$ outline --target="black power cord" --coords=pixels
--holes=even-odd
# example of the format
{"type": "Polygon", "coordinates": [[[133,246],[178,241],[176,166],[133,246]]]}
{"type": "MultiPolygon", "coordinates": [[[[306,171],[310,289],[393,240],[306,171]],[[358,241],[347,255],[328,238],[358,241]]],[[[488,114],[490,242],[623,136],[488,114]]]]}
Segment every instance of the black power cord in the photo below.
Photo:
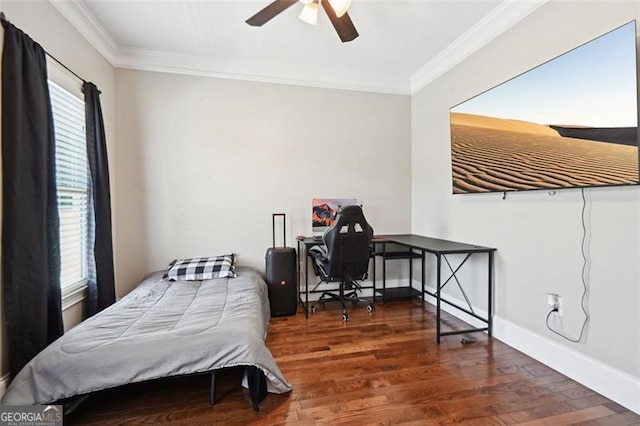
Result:
{"type": "Polygon", "coordinates": [[[583,202],[581,218],[581,222],[583,231],[583,235],[581,245],[581,252],[583,260],[582,274],[581,275],[583,288],[583,292],[581,300],[581,307],[585,316],[578,339],[572,338],[552,328],[549,324],[549,318],[554,312],[558,312],[558,308],[554,308],[547,314],[546,321],[546,325],[549,330],[558,335],[571,342],[578,343],[582,340],[585,329],[590,317],[586,306],[586,302],[588,291],[588,278],[590,267],[590,260],[588,254],[588,237],[586,216],[587,206],[587,199],[585,195],[585,188],[581,188],[581,193],[583,202]]]}

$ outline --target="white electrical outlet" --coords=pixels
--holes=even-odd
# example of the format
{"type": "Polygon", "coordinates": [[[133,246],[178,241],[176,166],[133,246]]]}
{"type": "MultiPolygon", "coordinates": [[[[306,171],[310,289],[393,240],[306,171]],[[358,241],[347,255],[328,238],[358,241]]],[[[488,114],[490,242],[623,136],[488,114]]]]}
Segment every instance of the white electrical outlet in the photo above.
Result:
{"type": "Polygon", "coordinates": [[[548,293],[547,298],[547,304],[551,310],[556,310],[556,314],[559,316],[562,316],[562,297],[557,294],[553,293],[548,293]]]}
{"type": "Polygon", "coordinates": [[[557,306],[558,308],[557,315],[561,317],[563,314],[563,304],[562,297],[558,295],[557,298],[557,306]]]}

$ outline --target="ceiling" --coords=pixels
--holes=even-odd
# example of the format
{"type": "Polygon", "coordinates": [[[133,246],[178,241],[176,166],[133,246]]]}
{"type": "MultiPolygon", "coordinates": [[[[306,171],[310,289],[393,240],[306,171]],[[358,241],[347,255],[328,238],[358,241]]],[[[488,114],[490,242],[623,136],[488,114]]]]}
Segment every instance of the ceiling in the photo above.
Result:
{"type": "Polygon", "coordinates": [[[404,1],[354,0],[348,13],[361,35],[352,42],[342,44],[326,15],[320,10],[317,27],[305,24],[296,17],[304,5],[296,4],[261,27],[252,27],[243,22],[272,1],[271,0],[233,1],[206,0],[182,1],[150,0],[48,0],[116,67],[303,85],[389,93],[412,94],[544,4],[548,0],[468,0],[464,1],[408,0],[404,1]]]}

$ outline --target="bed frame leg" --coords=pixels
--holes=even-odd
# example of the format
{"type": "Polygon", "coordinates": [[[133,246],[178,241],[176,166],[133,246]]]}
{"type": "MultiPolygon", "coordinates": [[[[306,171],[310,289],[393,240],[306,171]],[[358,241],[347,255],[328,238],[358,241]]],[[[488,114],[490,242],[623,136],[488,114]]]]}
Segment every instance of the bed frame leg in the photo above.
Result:
{"type": "Polygon", "coordinates": [[[215,393],[215,382],[216,372],[212,370],[211,375],[210,393],[209,400],[209,404],[210,406],[214,406],[216,402],[215,393]]]}
{"type": "Polygon", "coordinates": [[[254,366],[247,366],[246,370],[246,374],[248,379],[249,390],[252,406],[255,412],[259,412],[259,404],[267,395],[267,391],[266,378],[262,370],[254,366]]]}

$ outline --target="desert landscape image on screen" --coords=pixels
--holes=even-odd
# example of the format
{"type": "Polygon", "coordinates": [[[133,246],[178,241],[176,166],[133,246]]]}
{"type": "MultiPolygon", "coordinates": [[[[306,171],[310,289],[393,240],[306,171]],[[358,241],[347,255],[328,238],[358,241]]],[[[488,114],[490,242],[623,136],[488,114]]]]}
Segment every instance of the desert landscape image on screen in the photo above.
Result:
{"type": "Polygon", "coordinates": [[[452,178],[454,193],[488,192],[638,184],[640,178],[638,144],[636,53],[636,30],[634,21],[618,28],[450,109],[452,178]]]}

